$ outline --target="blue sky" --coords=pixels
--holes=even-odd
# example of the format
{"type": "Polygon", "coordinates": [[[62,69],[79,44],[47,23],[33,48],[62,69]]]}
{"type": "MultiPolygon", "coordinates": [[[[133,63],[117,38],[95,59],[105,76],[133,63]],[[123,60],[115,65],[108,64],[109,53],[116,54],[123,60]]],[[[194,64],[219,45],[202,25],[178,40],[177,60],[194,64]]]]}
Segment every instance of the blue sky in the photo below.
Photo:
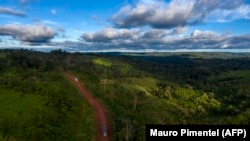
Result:
{"type": "Polygon", "coordinates": [[[107,51],[146,50],[151,51],[168,50],[209,49],[232,49],[234,50],[250,48],[250,0],[159,0],[115,0],[111,1],[95,0],[88,1],[76,0],[2,0],[0,4],[0,48],[35,48],[39,49],[44,48],[62,49],[72,51],[107,51]]]}

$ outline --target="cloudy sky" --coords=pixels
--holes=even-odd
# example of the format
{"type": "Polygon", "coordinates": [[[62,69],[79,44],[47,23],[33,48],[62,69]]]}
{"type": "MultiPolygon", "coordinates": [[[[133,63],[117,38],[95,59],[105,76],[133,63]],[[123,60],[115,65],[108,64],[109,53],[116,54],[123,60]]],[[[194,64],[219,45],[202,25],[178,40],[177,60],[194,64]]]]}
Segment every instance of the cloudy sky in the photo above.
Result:
{"type": "Polygon", "coordinates": [[[235,50],[246,49],[250,50],[250,0],[113,0],[111,1],[97,0],[86,1],[80,0],[1,0],[0,5],[0,48],[33,48],[44,49],[48,48],[63,49],[70,51],[123,51],[130,50],[135,51],[142,50],[146,51],[169,50],[212,49],[213,50],[220,49],[231,49],[235,50]]]}

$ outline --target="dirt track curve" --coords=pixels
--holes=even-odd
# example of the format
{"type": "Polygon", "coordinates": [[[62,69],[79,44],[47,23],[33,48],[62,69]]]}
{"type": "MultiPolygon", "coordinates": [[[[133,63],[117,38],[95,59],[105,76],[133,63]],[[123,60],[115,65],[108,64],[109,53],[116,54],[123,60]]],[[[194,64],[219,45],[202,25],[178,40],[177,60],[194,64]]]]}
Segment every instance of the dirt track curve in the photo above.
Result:
{"type": "Polygon", "coordinates": [[[91,93],[87,90],[82,82],[78,80],[75,79],[78,78],[71,73],[69,72],[62,71],[62,72],[76,87],[80,92],[86,99],[91,105],[94,111],[96,121],[97,133],[96,137],[96,141],[111,141],[111,130],[107,111],[106,110],[102,104],[95,98],[91,95],[91,93]],[[104,125],[106,129],[104,129],[105,130],[107,131],[107,136],[104,136],[104,134],[103,129],[104,125]]]}

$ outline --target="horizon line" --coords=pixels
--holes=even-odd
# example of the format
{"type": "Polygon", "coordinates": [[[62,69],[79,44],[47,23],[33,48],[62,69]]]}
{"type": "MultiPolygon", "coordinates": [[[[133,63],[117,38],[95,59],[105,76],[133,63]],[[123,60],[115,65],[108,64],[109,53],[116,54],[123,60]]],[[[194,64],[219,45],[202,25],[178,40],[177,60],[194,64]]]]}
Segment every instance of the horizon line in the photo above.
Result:
{"type": "Polygon", "coordinates": [[[45,52],[49,52],[57,50],[60,50],[72,53],[110,53],[114,52],[121,53],[172,53],[170,52],[175,53],[181,52],[184,53],[190,53],[194,52],[201,53],[207,52],[207,53],[211,52],[215,53],[217,52],[224,53],[228,52],[229,53],[250,53],[250,49],[140,49],[136,50],[128,49],[112,49],[94,50],[80,50],[79,48],[73,49],[74,48],[69,48],[63,47],[65,48],[46,47],[29,47],[31,48],[23,47],[9,47],[1,48],[0,46],[0,50],[9,50],[7,49],[14,50],[25,50],[36,51],[45,52]]]}

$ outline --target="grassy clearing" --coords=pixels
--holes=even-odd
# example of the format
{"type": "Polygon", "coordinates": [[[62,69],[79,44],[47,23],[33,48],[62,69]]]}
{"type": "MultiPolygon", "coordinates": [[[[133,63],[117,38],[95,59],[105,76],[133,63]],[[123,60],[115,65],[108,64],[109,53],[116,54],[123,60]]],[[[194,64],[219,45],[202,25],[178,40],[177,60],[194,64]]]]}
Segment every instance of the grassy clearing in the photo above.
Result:
{"type": "Polygon", "coordinates": [[[104,66],[109,67],[113,64],[107,60],[105,60],[101,58],[97,58],[92,61],[95,63],[95,64],[104,66]]]}
{"type": "Polygon", "coordinates": [[[128,77],[130,78],[126,78],[122,81],[121,86],[125,89],[130,91],[131,92],[142,92],[146,94],[148,96],[152,95],[149,90],[155,87],[156,87],[157,80],[153,78],[149,77],[138,78],[134,77],[128,77]]]}

